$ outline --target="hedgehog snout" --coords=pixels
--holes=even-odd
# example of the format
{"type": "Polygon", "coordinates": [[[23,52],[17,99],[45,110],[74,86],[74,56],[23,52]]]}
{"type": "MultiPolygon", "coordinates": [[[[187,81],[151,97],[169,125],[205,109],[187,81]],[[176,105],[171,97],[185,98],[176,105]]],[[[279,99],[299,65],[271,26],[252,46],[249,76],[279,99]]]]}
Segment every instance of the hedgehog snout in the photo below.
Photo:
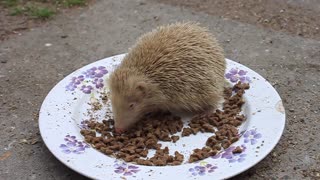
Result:
{"type": "Polygon", "coordinates": [[[121,133],[120,134],[124,132],[124,129],[120,128],[115,128],[115,132],[117,133],[121,133]]]}

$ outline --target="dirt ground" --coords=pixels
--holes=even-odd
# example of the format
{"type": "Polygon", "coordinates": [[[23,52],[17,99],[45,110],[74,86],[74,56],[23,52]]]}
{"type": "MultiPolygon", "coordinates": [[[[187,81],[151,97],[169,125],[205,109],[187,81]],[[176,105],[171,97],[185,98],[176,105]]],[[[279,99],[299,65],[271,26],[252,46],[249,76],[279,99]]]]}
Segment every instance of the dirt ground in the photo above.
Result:
{"type": "Polygon", "coordinates": [[[284,134],[276,148],[262,161],[252,168],[232,179],[320,179],[320,140],[317,135],[320,130],[319,114],[320,110],[319,78],[320,74],[320,48],[319,21],[320,2],[316,0],[255,0],[218,0],[214,1],[204,0],[193,1],[187,0],[143,0],[137,1],[121,0],[115,1],[106,0],[94,2],[85,8],[78,8],[71,11],[63,11],[48,21],[34,23],[25,17],[10,16],[0,7],[0,74],[0,133],[0,179],[87,179],[69,169],[57,160],[48,150],[40,138],[38,126],[38,112],[44,98],[53,86],[71,72],[87,64],[106,57],[125,52],[141,34],[159,25],[177,21],[187,20],[198,21],[215,33],[225,50],[226,56],[251,68],[269,80],[279,93],[283,100],[287,115],[287,122],[284,134]]]}
{"type": "Polygon", "coordinates": [[[307,38],[320,38],[320,3],[316,0],[309,0],[305,1],[301,0],[213,0],[200,0],[196,1],[192,0],[156,0],[156,1],[165,3],[189,8],[195,11],[199,11],[223,18],[231,19],[237,21],[251,24],[270,29],[304,37],[307,38]]]}
{"type": "MultiPolygon", "coordinates": [[[[259,26],[300,36],[307,38],[320,39],[320,3],[316,0],[196,0],[152,0],[154,1],[182,7],[186,7],[196,11],[204,12],[216,16],[223,18],[251,24],[259,26]]],[[[0,40],[5,40],[10,34],[19,34],[19,31],[38,26],[45,21],[37,20],[33,18],[28,18],[24,16],[12,16],[9,9],[2,6],[0,6],[0,23],[2,27],[0,30],[0,40]]],[[[91,0],[89,4],[96,2],[91,0]]],[[[60,11],[65,9],[60,9],[60,11]]]]}

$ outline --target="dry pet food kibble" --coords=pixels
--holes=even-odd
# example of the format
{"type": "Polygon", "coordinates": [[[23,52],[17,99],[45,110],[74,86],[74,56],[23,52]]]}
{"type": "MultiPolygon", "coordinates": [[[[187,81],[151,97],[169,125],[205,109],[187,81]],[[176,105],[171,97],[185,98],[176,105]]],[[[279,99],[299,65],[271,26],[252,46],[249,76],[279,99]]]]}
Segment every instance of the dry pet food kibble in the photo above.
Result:
{"type": "MultiPolygon", "coordinates": [[[[180,117],[174,116],[167,112],[154,115],[150,114],[138,123],[127,132],[123,134],[116,134],[113,127],[114,123],[113,119],[104,120],[100,123],[93,120],[85,121],[89,129],[83,129],[79,132],[84,136],[85,141],[104,154],[116,157],[122,159],[127,162],[134,162],[140,165],[153,166],[178,165],[182,164],[185,158],[180,152],[176,151],[171,155],[168,146],[161,149],[161,145],[160,141],[165,141],[175,143],[185,136],[195,135],[200,132],[205,133],[212,133],[201,148],[195,149],[188,159],[189,163],[201,160],[215,155],[222,149],[228,148],[233,143],[239,140],[238,131],[237,127],[241,125],[246,119],[245,115],[239,114],[244,103],[243,96],[245,90],[249,88],[248,84],[237,83],[233,88],[225,89],[224,94],[225,99],[222,110],[217,109],[216,112],[199,114],[193,117],[188,124],[189,127],[183,127],[183,123],[180,117]],[[154,157],[147,157],[150,149],[156,150],[154,157]],[[175,134],[181,131],[181,137],[175,134]],[[99,132],[101,135],[97,136],[99,132]]],[[[238,146],[231,153],[240,153],[244,150],[238,146]]]]}

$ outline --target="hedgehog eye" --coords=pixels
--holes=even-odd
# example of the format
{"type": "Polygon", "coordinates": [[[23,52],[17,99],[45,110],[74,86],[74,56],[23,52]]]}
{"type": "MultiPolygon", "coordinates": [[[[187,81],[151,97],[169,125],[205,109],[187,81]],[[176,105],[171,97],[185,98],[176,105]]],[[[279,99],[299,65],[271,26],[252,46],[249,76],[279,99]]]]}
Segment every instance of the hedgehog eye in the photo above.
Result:
{"type": "Polygon", "coordinates": [[[131,103],[129,106],[130,109],[133,109],[134,107],[134,103],[131,103]]]}

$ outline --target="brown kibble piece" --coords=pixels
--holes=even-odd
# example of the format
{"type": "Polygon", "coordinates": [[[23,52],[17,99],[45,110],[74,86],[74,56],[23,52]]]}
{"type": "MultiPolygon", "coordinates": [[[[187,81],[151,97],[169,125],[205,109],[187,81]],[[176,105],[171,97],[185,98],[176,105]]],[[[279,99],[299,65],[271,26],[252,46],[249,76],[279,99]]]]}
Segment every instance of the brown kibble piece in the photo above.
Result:
{"type": "Polygon", "coordinates": [[[156,156],[162,156],[166,153],[164,153],[164,149],[159,149],[157,150],[156,151],[156,156]]]}
{"type": "Polygon", "coordinates": [[[140,153],[139,154],[143,157],[147,157],[148,153],[148,150],[144,150],[140,153]]]}
{"type": "Polygon", "coordinates": [[[96,135],[96,133],[95,132],[90,130],[85,130],[83,129],[79,132],[84,136],[85,136],[89,135],[95,137],[96,135]]]}
{"type": "Polygon", "coordinates": [[[159,140],[166,141],[171,141],[171,138],[169,137],[169,133],[163,132],[161,132],[159,138],[158,136],[159,140]]]}
{"type": "Polygon", "coordinates": [[[243,114],[241,115],[236,116],[236,119],[240,121],[245,121],[246,119],[244,115],[243,114]]]}
{"type": "Polygon", "coordinates": [[[90,129],[94,129],[96,125],[96,123],[94,122],[91,122],[87,123],[87,125],[90,129]]]}
{"type": "Polygon", "coordinates": [[[98,143],[93,146],[97,149],[100,149],[101,147],[105,147],[107,146],[103,143],[98,143]]]}
{"type": "Polygon", "coordinates": [[[174,144],[176,142],[181,138],[179,136],[171,136],[171,138],[174,144]]]}
{"type": "Polygon", "coordinates": [[[135,154],[135,151],[136,147],[134,146],[131,146],[121,149],[121,152],[124,152],[133,155],[131,154],[135,154]]]}
{"type": "Polygon", "coordinates": [[[144,148],[145,146],[146,145],[142,142],[140,142],[134,146],[137,148],[144,148]]]}
{"type": "Polygon", "coordinates": [[[189,159],[189,163],[204,159],[210,156],[213,153],[209,152],[212,150],[209,148],[204,147],[201,149],[195,149],[193,154],[191,154],[189,159]]]}
{"type": "Polygon", "coordinates": [[[214,155],[218,154],[218,150],[213,150],[209,152],[209,156],[216,156],[214,155]]]}
{"type": "Polygon", "coordinates": [[[140,165],[152,166],[153,165],[151,161],[142,159],[136,159],[135,162],[140,165]]]}
{"type": "Polygon", "coordinates": [[[170,155],[167,155],[168,159],[167,157],[167,163],[170,163],[174,161],[174,156],[170,155]]]}
{"type": "Polygon", "coordinates": [[[189,123],[189,125],[188,123],[189,127],[194,128],[200,128],[201,125],[197,123],[189,123]]]}
{"type": "Polygon", "coordinates": [[[163,150],[163,151],[165,154],[169,154],[169,148],[166,146],[163,150]]]}
{"type": "Polygon", "coordinates": [[[115,140],[113,139],[115,138],[103,138],[102,142],[103,140],[103,143],[107,144],[115,140]]]}
{"type": "Polygon", "coordinates": [[[231,97],[232,93],[232,89],[230,88],[225,88],[224,91],[224,98],[226,99],[230,97],[231,97]]]}
{"type": "Polygon", "coordinates": [[[238,83],[234,85],[233,90],[235,91],[249,89],[250,87],[251,86],[247,83],[242,83],[239,81],[238,83]]]}
{"type": "Polygon", "coordinates": [[[136,155],[128,155],[128,154],[124,157],[124,161],[128,162],[132,162],[132,161],[140,156],[136,155]]]}
{"type": "Polygon", "coordinates": [[[135,136],[140,137],[142,135],[142,131],[140,130],[139,130],[135,132],[135,136]]]}
{"type": "Polygon", "coordinates": [[[109,126],[109,122],[106,120],[102,120],[102,123],[108,126],[109,126]]]}
{"type": "Polygon", "coordinates": [[[210,152],[211,150],[211,148],[205,147],[203,147],[202,150],[204,152],[210,152]]]}
{"type": "Polygon", "coordinates": [[[207,124],[204,124],[201,126],[204,130],[204,132],[209,132],[214,133],[215,132],[214,129],[210,124],[206,123],[207,124]]]}
{"type": "Polygon", "coordinates": [[[135,149],[136,154],[137,153],[140,153],[145,150],[143,149],[135,149]]]}
{"type": "Polygon", "coordinates": [[[116,141],[123,142],[128,140],[128,137],[122,136],[117,136],[115,139],[116,141]]]}
{"type": "Polygon", "coordinates": [[[166,164],[166,162],[162,160],[158,159],[156,160],[154,160],[153,163],[154,165],[159,166],[165,166],[166,164]]]}
{"type": "Polygon", "coordinates": [[[151,139],[157,139],[157,138],[154,134],[150,133],[147,133],[147,134],[146,138],[151,139]]]}
{"type": "Polygon", "coordinates": [[[86,137],[85,135],[85,140],[87,143],[91,143],[93,138],[92,136],[88,135],[86,137]]]}
{"type": "Polygon", "coordinates": [[[191,154],[188,161],[190,163],[195,162],[199,160],[200,159],[193,154],[191,154]]]}
{"type": "Polygon", "coordinates": [[[102,139],[102,137],[93,137],[91,141],[93,144],[99,143],[102,139]]]}
{"type": "Polygon", "coordinates": [[[242,149],[238,146],[231,152],[234,154],[238,153],[242,153],[243,149],[242,149]]]}
{"type": "Polygon", "coordinates": [[[192,132],[192,134],[196,135],[200,130],[202,128],[196,127],[198,128],[191,128],[192,132]]]}
{"type": "Polygon", "coordinates": [[[120,146],[118,145],[112,145],[114,146],[109,146],[109,149],[113,150],[118,151],[120,150],[120,146]]]}
{"type": "Polygon", "coordinates": [[[157,148],[156,144],[157,146],[157,141],[154,139],[148,139],[145,144],[147,148],[152,149],[150,148],[156,149],[157,148]]]}
{"type": "Polygon", "coordinates": [[[174,161],[173,160],[172,165],[179,165],[183,162],[181,161],[174,161]]]}
{"type": "Polygon", "coordinates": [[[186,136],[190,136],[188,135],[193,134],[193,132],[191,128],[183,128],[182,137],[186,136]]]}
{"type": "Polygon", "coordinates": [[[103,152],[108,155],[109,155],[113,154],[113,150],[109,149],[105,149],[103,152]]]}
{"type": "Polygon", "coordinates": [[[212,136],[208,138],[206,142],[206,145],[210,147],[212,147],[216,145],[218,143],[216,139],[216,136],[212,136]]]}
{"type": "Polygon", "coordinates": [[[116,154],[116,157],[120,158],[124,158],[128,155],[127,154],[123,152],[120,152],[116,154]]]}
{"type": "Polygon", "coordinates": [[[156,146],[156,150],[159,150],[161,148],[162,144],[157,144],[156,146]]]}
{"type": "Polygon", "coordinates": [[[184,160],[184,156],[177,151],[175,151],[174,155],[175,153],[175,159],[174,157],[175,161],[183,162],[182,161],[184,160]]]}
{"type": "Polygon", "coordinates": [[[217,145],[213,147],[212,146],[212,150],[215,150],[220,151],[222,149],[221,146],[222,145],[217,145]]]}
{"type": "Polygon", "coordinates": [[[230,140],[231,142],[232,143],[233,143],[239,140],[239,137],[234,137],[230,140]]]}
{"type": "Polygon", "coordinates": [[[221,143],[223,144],[221,146],[225,149],[227,149],[231,144],[231,142],[229,141],[225,141],[221,143]]]}

